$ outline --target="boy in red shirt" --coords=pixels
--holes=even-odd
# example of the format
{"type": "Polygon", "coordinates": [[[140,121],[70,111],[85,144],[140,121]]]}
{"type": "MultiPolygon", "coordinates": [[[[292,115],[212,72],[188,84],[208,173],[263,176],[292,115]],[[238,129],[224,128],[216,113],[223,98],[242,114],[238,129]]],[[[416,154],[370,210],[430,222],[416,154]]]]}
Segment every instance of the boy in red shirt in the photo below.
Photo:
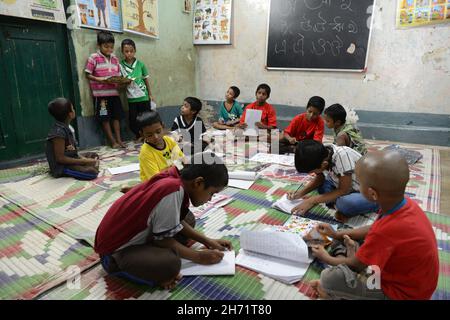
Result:
{"type": "Polygon", "coordinates": [[[223,257],[222,251],[226,249],[232,249],[231,243],[226,240],[208,238],[194,229],[195,219],[189,208],[190,202],[196,207],[209,201],[214,194],[221,191],[228,183],[228,172],[221,160],[212,153],[197,153],[191,159],[180,172],[176,167],[172,167],[154,176],[149,180],[133,188],[115,202],[109,209],[99,226],[96,233],[94,249],[100,256],[103,268],[110,274],[126,278],[132,281],[153,286],[158,285],[166,289],[172,289],[181,277],[180,272],[182,258],[201,264],[209,265],[220,262],[223,257]],[[189,239],[202,243],[208,249],[202,250],[195,250],[185,245],[189,239]]]}
{"type": "Polygon", "coordinates": [[[378,203],[381,209],[378,217],[373,225],[350,230],[335,231],[327,224],[319,224],[318,231],[335,239],[333,250],[335,257],[331,256],[322,246],[313,246],[313,254],[319,259],[333,267],[323,270],[320,280],[311,283],[321,298],[346,299],[394,299],[398,300],[415,299],[430,299],[437,286],[439,273],[439,262],[436,238],[430,222],[420,207],[409,198],[405,198],[404,193],[409,177],[408,164],[400,154],[395,152],[368,153],[358,161],[355,171],[360,184],[361,193],[370,201],[378,203]],[[337,245],[336,240],[343,240],[346,247],[337,245]],[[365,240],[359,249],[357,241],[365,240]],[[369,265],[374,273],[365,270],[369,265]]]}
{"type": "Polygon", "coordinates": [[[248,105],[245,109],[242,116],[241,116],[239,125],[236,126],[243,129],[247,128],[247,124],[245,121],[246,115],[246,111],[252,109],[258,110],[262,110],[261,121],[256,123],[256,126],[260,129],[275,129],[277,126],[277,121],[276,114],[275,110],[272,105],[267,103],[266,100],[270,97],[271,89],[267,84],[261,84],[257,87],[256,94],[256,101],[248,105]]]}
{"type": "Polygon", "coordinates": [[[322,143],[324,132],[324,122],[321,116],[325,106],[325,101],[322,97],[314,96],[309,99],[305,113],[295,116],[289,125],[284,131],[280,138],[279,152],[280,154],[289,153],[295,153],[295,146],[298,141],[307,140],[315,140],[322,143]]]}

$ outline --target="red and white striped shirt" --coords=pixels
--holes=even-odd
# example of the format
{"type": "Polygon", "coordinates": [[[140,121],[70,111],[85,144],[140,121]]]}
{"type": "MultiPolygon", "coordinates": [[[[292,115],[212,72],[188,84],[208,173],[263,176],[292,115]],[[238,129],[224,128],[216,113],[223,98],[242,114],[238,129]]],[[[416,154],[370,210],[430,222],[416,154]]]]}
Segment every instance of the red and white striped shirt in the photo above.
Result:
{"type": "MultiPolygon", "coordinates": [[[[90,74],[96,77],[101,77],[120,76],[120,62],[118,58],[112,53],[109,59],[105,56],[99,51],[95,53],[91,54],[87,61],[85,68],[85,72],[90,74]]],[[[94,97],[98,97],[119,96],[119,93],[117,89],[117,84],[113,84],[101,83],[96,81],[90,80],[90,86],[94,97]]]]}

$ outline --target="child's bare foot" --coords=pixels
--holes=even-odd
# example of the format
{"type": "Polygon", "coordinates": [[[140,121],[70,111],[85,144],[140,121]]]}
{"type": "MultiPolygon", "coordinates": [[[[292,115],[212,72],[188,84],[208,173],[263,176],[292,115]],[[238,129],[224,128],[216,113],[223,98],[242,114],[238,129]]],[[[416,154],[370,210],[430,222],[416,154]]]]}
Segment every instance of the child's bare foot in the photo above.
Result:
{"type": "Polygon", "coordinates": [[[183,276],[179,273],[176,277],[168,281],[160,283],[159,285],[164,289],[166,290],[170,290],[174,288],[178,282],[182,277],[183,276]]]}
{"type": "Polygon", "coordinates": [[[115,144],[114,142],[111,146],[111,148],[115,149],[119,149],[120,147],[120,145],[119,144],[115,142],[115,144]]]}
{"type": "Polygon", "coordinates": [[[349,219],[349,218],[338,211],[336,211],[335,215],[335,219],[340,222],[342,223],[346,223],[349,219]]]}
{"type": "Polygon", "coordinates": [[[323,289],[320,285],[320,280],[312,280],[314,281],[310,281],[309,284],[312,288],[314,290],[315,296],[316,298],[321,299],[328,299],[329,297],[328,295],[323,289]]]}
{"type": "Polygon", "coordinates": [[[357,245],[355,241],[351,239],[348,235],[345,235],[343,236],[344,240],[344,245],[346,246],[347,256],[348,257],[354,257],[356,253],[357,249],[357,245]]]}
{"type": "Polygon", "coordinates": [[[125,143],[122,141],[118,141],[118,144],[120,148],[126,148],[127,147],[125,143]]]}

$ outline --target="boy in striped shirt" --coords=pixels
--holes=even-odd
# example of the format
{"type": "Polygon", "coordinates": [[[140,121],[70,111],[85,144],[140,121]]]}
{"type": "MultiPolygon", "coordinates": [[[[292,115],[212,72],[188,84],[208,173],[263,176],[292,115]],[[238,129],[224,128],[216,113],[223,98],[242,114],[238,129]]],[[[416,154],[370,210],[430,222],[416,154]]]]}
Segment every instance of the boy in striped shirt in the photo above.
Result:
{"type": "Polygon", "coordinates": [[[319,142],[314,140],[305,140],[299,142],[296,148],[295,155],[295,166],[298,172],[303,173],[314,173],[315,177],[302,189],[287,196],[290,200],[303,198],[304,201],[294,208],[292,213],[303,215],[316,204],[323,203],[330,207],[334,207],[337,211],[335,217],[338,221],[345,223],[351,217],[371,212],[375,212],[379,209],[376,203],[368,201],[360,192],[360,186],[358,181],[356,180],[355,171],[356,162],[361,158],[361,154],[351,148],[344,146],[337,146],[332,144],[326,146],[319,142]],[[316,189],[320,195],[308,196],[306,195],[316,189]]]}
{"type": "Polygon", "coordinates": [[[110,144],[113,148],[126,147],[121,138],[120,129],[120,121],[123,116],[123,111],[118,89],[118,84],[109,82],[108,78],[121,75],[119,59],[113,54],[114,44],[114,37],[112,33],[108,31],[100,31],[97,36],[97,43],[100,50],[95,53],[91,54],[87,61],[85,69],[86,75],[89,80],[94,100],[95,114],[97,120],[101,122],[103,130],[110,144]],[[110,123],[112,122],[113,131],[110,123]]]}

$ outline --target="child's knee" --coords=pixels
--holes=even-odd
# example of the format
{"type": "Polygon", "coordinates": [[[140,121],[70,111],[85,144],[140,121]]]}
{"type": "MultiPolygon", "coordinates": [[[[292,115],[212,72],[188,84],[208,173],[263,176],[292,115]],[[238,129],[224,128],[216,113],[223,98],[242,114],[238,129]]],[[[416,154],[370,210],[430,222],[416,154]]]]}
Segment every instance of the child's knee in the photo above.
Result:
{"type": "Polygon", "coordinates": [[[337,267],[329,267],[331,268],[324,269],[321,274],[320,279],[320,283],[322,288],[328,293],[331,291],[338,291],[344,284],[345,286],[345,277],[344,273],[341,268],[337,267]]]}
{"type": "Polygon", "coordinates": [[[162,272],[160,275],[159,279],[156,279],[158,283],[169,281],[173,279],[180,273],[181,267],[181,260],[177,253],[171,250],[170,249],[170,253],[167,254],[165,258],[162,262],[161,267],[162,272]]]}

